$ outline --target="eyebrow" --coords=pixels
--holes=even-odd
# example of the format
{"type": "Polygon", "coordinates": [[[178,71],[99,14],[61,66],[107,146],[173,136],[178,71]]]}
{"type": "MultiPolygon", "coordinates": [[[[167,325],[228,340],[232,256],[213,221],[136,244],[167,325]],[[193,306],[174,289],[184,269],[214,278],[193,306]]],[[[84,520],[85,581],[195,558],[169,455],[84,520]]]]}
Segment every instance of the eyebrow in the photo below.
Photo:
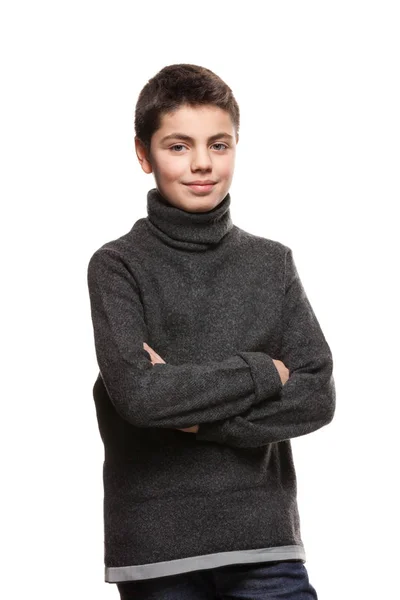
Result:
{"type": "MultiPolygon", "coordinates": [[[[162,143],[170,139],[178,139],[190,142],[194,142],[194,139],[188,135],[177,132],[178,133],[172,133],[166,136],[161,139],[161,143],[162,143]]],[[[213,135],[208,138],[208,142],[211,142],[217,139],[223,138],[227,138],[231,140],[233,140],[233,136],[225,132],[220,132],[218,133],[213,135]]]]}

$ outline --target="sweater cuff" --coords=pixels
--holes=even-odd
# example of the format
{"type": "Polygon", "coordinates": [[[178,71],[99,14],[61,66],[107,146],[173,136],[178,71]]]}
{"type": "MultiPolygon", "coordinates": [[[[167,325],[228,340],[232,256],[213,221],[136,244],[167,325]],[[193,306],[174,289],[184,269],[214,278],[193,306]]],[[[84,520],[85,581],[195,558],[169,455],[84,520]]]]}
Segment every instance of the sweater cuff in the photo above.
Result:
{"type": "Polygon", "coordinates": [[[254,383],[257,403],[279,392],[282,387],[282,382],[278,370],[275,365],[272,358],[267,354],[263,352],[239,352],[238,354],[246,361],[250,368],[254,383]]]}
{"type": "MultiPolygon", "coordinates": [[[[260,402],[273,395],[279,393],[282,387],[281,378],[272,358],[264,352],[239,352],[238,355],[249,365],[252,378],[254,383],[256,403],[260,402]]],[[[199,428],[195,439],[203,441],[216,442],[223,444],[229,442],[229,420],[226,419],[221,421],[208,422],[199,424],[199,428]]]]}

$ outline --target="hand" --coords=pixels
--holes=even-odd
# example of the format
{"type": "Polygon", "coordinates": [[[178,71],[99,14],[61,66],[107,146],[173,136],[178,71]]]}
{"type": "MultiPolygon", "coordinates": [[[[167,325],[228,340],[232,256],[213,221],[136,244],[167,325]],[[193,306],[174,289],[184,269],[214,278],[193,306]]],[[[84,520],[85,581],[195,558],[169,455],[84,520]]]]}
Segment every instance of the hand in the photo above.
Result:
{"type": "Polygon", "coordinates": [[[157,363],[161,363],[165,364],[165,361],[149,346],[145,343],[143,343],[143,346],[146,351],[150,354],[151,358],[152,365],[156,364],[157,363]]]}
{"type": "MultiPolygon", "coordinates": [[[[145,343],[143,343],[143,346],[146,351],[150,354],[152,364],[154,367],[154,364],[161,363],[166,364],[164,360],[149,346],[145,343]]],[[[173,428],[180,430],[180,431],[198,433],[197,432],[200,426],[196,425],[191,427],[181,429],[179,428],[173,428]]]]}
{"type": "Polygon", "coordinates": [[[198,433],[199,425],[196,425],[188,428],[179,429],[181,428],[175,428],[181,431],[188,432],[198,433]]]}
{"type": "Polygon", "coordinates": [[[289,371],[282,361],[281,361],[277,359],[273,359],[273,362],[278,371],[283,385],[285,384],[289,377],[289,371]]]}

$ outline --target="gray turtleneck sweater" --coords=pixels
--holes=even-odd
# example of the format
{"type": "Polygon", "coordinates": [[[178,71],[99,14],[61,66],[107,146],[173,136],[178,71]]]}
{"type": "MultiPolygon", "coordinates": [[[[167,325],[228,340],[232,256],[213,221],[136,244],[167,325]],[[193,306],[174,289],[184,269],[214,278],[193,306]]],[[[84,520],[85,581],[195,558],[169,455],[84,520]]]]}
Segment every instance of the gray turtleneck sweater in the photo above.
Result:
{"type": "Polygon", "coordinates": [[[294,559],[306,560],[301,536],[296,494],[296,478],[290,439],[316,430],[332,421],[335,409],[335,391],[332,354],[299,278],[291,249],[281,243],[249,233],[231,223],[229,193],[217,207],[207,213],[190,213],[168,204],[155,187],[147,195],[147,217],[137,220],[128,233],[101,246],[89,259],[88,281],[95,346],[99,370],[93,389],[97,418],[105,453],[103,466],[105,581],[116,582],[151,578],[232,564],[294,559]],[[289,370],[289,380],[283,385],[272,359],[280,359],[289,370]],[[166,361],[153,366],[143,341],[166,361]],[[198,433],[178,431],[198,424],[198,433]]]}

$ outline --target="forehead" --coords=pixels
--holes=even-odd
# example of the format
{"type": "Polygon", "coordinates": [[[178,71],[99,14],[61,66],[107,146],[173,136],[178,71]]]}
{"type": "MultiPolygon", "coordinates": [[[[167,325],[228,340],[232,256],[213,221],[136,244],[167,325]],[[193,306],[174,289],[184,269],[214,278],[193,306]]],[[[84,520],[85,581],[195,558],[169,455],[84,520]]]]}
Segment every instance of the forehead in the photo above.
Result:
{"type": "Polygon", "coordinates": [[[172,112],[162,115],[160,127],[154,135],[159,139],[166,135],[175,132],[185,133],[193,137],[207,137],[218,131],[225,131],[232,134],[234,127],[232,121],[228,112],[220,108],[211,105],[199,106],[190,106],[184,105],[172,112]]]}

